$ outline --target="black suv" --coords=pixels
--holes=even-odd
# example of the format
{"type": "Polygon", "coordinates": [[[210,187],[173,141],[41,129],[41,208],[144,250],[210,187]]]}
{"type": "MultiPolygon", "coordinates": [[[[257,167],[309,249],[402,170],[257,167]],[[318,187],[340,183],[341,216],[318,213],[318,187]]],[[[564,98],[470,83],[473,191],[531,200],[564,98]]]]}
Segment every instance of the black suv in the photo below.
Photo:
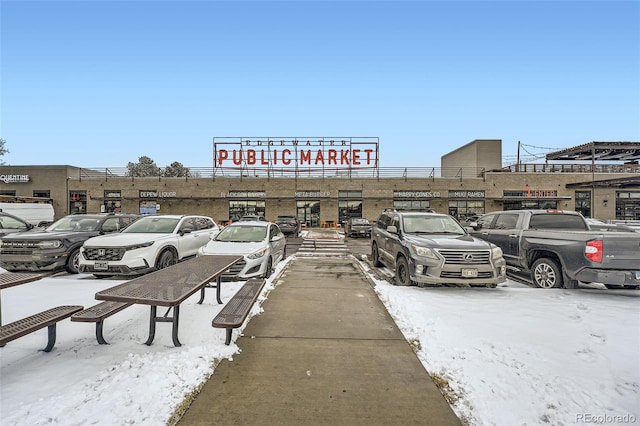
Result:
{"type": "Polygon", "coordinates": [[[69,215],[60,219],[42,231],[33,231],[13,233],[3,237],[0,246],[0,267],[12,272],[27,271],[54,271],[63,269],[70,273],[77,274],[78,270],[80,248],[86,240],[92,237],[112,232],[117,232],[142,216],[133,214],[109,213],[107,214],[79,214],[69,215]]]}
{"type": "Polygon", "coordinates": [[[467,286],[479,286],[496,287],[498,283],[506,281],[506,263],[502,255],[502,250],[494,244],[473,237],[463,229],[453,217],[443,214],[414,211],[398,211],[391,209],[384,211],[377,220],[373,228],[371,249],[373,266],[385,266],[395,272],[395,285],[418,285],[451,284],[467,286]]]}
{"type": "Polygon", "coordinates": [[[281,230],[283,234],[288,235],[292,235],[297,236],[300,231],[300,223],[295,216],[287,216],[283,215],[279,216],[275,219],[275,222],[281,230]]]}

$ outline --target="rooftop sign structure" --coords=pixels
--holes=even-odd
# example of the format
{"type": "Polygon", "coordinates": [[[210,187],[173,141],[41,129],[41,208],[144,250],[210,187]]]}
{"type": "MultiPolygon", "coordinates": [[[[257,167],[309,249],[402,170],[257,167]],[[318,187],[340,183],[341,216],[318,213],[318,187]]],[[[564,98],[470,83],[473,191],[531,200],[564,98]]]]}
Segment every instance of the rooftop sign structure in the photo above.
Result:
{"type": "Polygon", "coordinates": [[[214,169],[246,169],[289,170],[368,169],[377,169],[379,164],[378,137],[214,137],[214,169]]]}

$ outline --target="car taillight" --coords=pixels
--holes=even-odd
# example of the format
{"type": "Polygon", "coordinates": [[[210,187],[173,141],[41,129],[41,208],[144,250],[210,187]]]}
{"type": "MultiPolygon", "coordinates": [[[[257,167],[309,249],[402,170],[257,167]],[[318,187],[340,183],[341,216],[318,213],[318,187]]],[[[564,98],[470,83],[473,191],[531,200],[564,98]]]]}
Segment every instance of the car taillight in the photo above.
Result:
{"type": "Polygon", "coordinates": [[[603,256],[603,240],[593,240],[587,242],[585,248],[585,257],[593,262],[598,262],[598,263],[602,262],[603,256]]]}

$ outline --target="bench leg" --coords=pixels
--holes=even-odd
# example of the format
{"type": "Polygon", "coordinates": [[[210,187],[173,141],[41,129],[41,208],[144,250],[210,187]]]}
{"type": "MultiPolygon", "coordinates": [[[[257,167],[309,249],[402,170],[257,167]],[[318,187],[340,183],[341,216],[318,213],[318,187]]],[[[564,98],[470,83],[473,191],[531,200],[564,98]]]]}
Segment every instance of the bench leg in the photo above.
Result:
{"type": "Polygon", "coordinates": [[[56,323],[53,324],[48,326],[48,342],[47,346],[42,350],[45,352],[50,352],[53,348],[55,344],[56,338],[56,323]]]}
{"type": "Polygon", "coordinates": [[[200,300],[196,303],[201,304],[202,304],[204,300],[205,296],[205,289],[208,288],[216,288],[216,297],[218,304],[222,304],[223,303],[221,299],[221,277],[218,277],[216,281],[216,285],[210,285],[208,284],[201,289],[201,295],[200,300]]]}
{"type": "Polygon", "coordinates": [[[218,277],[216,281],[216,296],[218,304],[222,304],[223,303],[221,300],[221,277],[218,277]]]}
{"type": "Polygon", "coordinates": [[[178,333],[179,311],[179,305],[175,305],[173,309],[174,310],[173,314],[172,329],[172,337],[174,344],[176,347],[180,347],[181,345],[180,341],[178,339],[178,333]]]}
{"type": "Polygon", "coordinates": [[[149,335],[147,341],[144,343],[149,346],[151,345],[154,339],[155,335],[155,328],[156,318],[157,306],[153,305],[152,304],[150,311],[150,312],[149,335]]]}
{"type": "Polygon", "coordinates": [[[96,323],[96,338],[99,344],[108,344],[103,337],[103,321],[100,321],[96,323]]]}
{"type": "Polygon", "coordinates": [[[226,328],[226,334],[225,345],[229,345],[231,341],[233,329],[231,328],[226,328]]]}

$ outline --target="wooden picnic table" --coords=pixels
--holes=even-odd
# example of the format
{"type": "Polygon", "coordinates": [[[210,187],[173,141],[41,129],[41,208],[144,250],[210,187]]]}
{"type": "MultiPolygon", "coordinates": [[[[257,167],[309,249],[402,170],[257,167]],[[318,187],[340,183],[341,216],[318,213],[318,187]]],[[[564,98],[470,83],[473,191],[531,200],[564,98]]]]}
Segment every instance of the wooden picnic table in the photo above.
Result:
{"type": "Polygon", "coordinates": [[[172,338],[175,346],[181,346],[178,336],[179,310],[181,303],[200,289],[201,297],[198,304],[203,302],[206,288],[216,287],[217,302],[221,304],[220,294],[221,282],[220,278],[223,272],[242,259],[242,256],[230,255],[206,255],[184,261],[170,267],[158,270],[96,293],[95,298],[99,300],[103,300],[150,305],[149,336],[145,344],[151,345],[154,339],[156,323],[161,322],[172,322],[172,338]],[[157,317],[157,306],[169,307],[163,316],[157,317]],[[209,284],[216,280],[216,285],[209,284]],[[168,315],[173,309],[173,316],[168,315]]]}

